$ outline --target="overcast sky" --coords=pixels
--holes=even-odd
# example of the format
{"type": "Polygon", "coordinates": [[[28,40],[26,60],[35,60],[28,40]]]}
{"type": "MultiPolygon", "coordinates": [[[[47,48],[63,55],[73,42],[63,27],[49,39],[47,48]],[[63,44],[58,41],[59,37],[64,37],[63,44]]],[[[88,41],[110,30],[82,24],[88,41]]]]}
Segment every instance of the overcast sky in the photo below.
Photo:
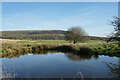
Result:
{"type": "Polygon", "coordinates": [[[5,2],[3,3],[2,4],[2,10],[3,16],[2,14],[3,25],[2,29],[3,31],[12,30],[66,30],[71,27],[74,26],[81,26],[89,35],[94,36],[105,36],[110,33],[113,29],[113,27],[109,25],[109,21],[112,20],[113,20],[113,16],[118,16],[118,3],[116,2],[77,2],[44,2],[46,3],[40,2],[5,2]]]}

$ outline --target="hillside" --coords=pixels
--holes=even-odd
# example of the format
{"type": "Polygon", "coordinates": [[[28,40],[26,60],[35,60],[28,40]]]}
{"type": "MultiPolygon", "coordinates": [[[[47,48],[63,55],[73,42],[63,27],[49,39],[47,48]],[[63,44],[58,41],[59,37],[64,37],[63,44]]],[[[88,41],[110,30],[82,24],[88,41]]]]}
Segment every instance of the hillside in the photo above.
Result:
{"type": "Polygon", "coordinates": [[[65,31],[59,30],[27,30],[25,31],[2,31],[2,38],[5,39],[31,39],[36,40],[40,39],[47,40],[63,40],[64,39],[64,35],[65,31]]]}
{"type": "MultiPolygon", "coordinates": [[[[65,31],[61,30],[25,30],[23,31],[2,31],[2,37],[0,38],[5,39],[25,39],[40,40],[64,40],[64,35],[65,31]]],[[[104,40],[107,39],[103,37],[89,36],[88,36],[90,40],[104,40]]]]}

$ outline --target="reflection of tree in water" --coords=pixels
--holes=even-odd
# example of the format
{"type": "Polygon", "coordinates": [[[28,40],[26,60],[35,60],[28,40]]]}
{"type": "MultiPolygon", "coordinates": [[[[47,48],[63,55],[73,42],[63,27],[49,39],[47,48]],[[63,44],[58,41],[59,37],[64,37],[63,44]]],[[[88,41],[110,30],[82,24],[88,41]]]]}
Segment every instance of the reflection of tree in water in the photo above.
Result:
{"type": "Polygon", "coordinates": [[[48,51],[44,50],[42,50],[38,52],[28,53],[16,53],[12,54],[12,53],[2,55],[2,57],[11,58],[18,58],[23,55],[32,54],[36,55],[39,54],[45,54],[43,55],[48,54],[48,51]]]}
{"type": "Polygon", "coordinates": [[[66,54],[67,58],[73,61],[79,61],[91,59],[93,57],[90,55],[79,55],[75,54],[70,53],[66,54]]]}
{"type": "Polygon", "coordinates": [[[115,78],[120,78],[120,66],[118,62],[118,64],[108,63],[104,62],[106,66],[107,66],[110,71],[109,75],[114,77],[115,78]]]}

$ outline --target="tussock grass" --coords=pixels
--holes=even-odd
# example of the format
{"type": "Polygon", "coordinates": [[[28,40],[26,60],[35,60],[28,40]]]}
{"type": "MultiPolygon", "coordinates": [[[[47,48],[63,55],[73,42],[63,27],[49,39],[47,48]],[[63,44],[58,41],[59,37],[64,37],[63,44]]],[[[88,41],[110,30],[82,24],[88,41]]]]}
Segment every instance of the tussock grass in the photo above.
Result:
{"type": "Polygon", "coordinates": [[[46,52],[44,51],[49,50],[61,52],[71,52],[75,54],[88,55],[103,55],[116,56],[120,56],[120,50],[119,46],[115,43],[107,43],[109,44],[105,43],[83,43],[73,44],[69,43],[61,44],[49,44],[33,43],[35,44],[31,43],[19,43],[15,41],[6,41],[2,42],[2,57],[8,56],[10,57],[14,55],[23,54],[23,55],[27,53],[35,53],[46,52]]]}

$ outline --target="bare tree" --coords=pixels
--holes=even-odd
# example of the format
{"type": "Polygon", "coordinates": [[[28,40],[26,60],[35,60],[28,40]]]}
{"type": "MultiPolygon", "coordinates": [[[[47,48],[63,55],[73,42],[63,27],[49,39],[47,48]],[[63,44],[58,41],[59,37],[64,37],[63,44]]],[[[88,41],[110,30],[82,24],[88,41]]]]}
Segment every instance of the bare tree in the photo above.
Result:
{"type": "Polygon", "coordinates": [[[86,32],[80,27],[72,27],[68,29],[68,30],[65,34],[65,39],[69,41],[73,41],[74,44],[78,42],[81,42],[87,40],[86,36],[87,36],[86,32]]]}
{"type": "Polygon", "coordinates": [[[116,17],[114,17],[114,20],[110,22],[113,27],[114,25],[114,30],[110,35],[109,41],[110,40],[115,40],[119,42],[120,44],[120,18],[116,17]]]}

